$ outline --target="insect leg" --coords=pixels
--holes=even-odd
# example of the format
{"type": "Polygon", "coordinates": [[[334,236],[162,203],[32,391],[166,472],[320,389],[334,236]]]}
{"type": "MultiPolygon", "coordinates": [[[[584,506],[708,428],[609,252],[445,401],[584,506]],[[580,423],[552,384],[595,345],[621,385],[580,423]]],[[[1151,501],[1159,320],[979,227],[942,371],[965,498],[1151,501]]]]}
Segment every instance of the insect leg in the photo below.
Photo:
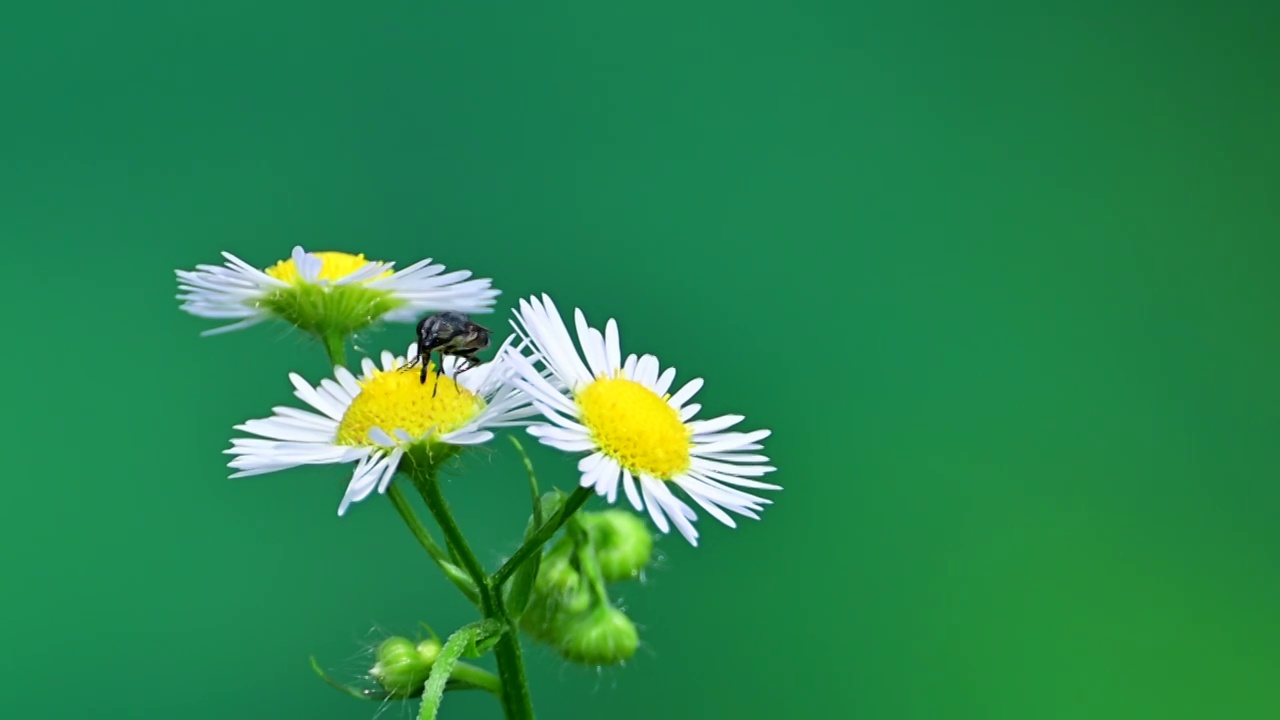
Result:
{"type": "Polygon", "coordinates": [[[420,351],[418,358],[421,364],[420,367],[420,384],[425,384],[430,363],[432,352],[429,348],[425,353],[420,351]]]}
{"type": "Polygon", "coordinates": [[[479,349],[471,349],[456,354],[460,359],[459,367],[455,372],[455,376],[480,365],[484,362],[474,355],[479,349]]]}
{"type": "Polygon", "coordinates": [[[483,364],[483,360],[475,356],[479,349],[473,348],[458,354],[461,361],[460,365],[455,371],[454,378],[456,383],[458,375],[483,364]]]}
{"type": "Polygon", "coordinates": [[[435,368],[435,376],[432,396],[435,397],[438,390],[439,378],[443,372],[444,352],[439,352],[440,361],[435,368]]]}
{"type": "Polygon", "coordinates": [[[407,371],[417,366],[421,359],[421,348],[419,344],[416,348],[414,356],[407,359],[406,363],[400,369],[400,371],[407,371]]]}

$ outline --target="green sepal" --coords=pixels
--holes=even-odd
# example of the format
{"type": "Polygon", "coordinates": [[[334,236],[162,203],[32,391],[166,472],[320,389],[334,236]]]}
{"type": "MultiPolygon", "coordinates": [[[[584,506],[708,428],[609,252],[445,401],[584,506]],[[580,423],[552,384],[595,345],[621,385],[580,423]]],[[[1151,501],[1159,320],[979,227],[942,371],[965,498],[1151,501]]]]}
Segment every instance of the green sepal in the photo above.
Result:
{"type": "Polygon", "coordinates": [[[621,664],[633,656],[639,645],[638,633],[634,623],[620,610],[610,605],[600,605],[593,610],[576,617],[563,626],[555,649],[564,659],[577,664],[592,666],[605,666],[621,664]]]}
{"type": "Polygon", "coordinates": [[[361,284],[337,285],[300,282],[292,287],[279,289],[261,300],[261,305],[277,316],[305,331],[324,339],[328,337],[346,338],[370,326],[389,311],[403,306],[404,302],[387,291],[371,289],[361,284]]]}

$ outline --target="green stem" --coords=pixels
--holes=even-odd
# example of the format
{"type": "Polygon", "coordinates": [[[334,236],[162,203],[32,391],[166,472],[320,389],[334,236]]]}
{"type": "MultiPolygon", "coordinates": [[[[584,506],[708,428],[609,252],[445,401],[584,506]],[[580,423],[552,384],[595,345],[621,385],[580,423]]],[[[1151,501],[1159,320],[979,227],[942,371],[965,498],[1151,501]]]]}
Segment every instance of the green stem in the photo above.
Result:
{"type": "Polygon", "coordinates": [[[345,349],[344,340],[341,335],[334,333],[326,333],[321,337],[331,364],[334,366],[345,365],[345,349]]]}
{"type": "Polygon", "coordinates": [[[450,675],[451,679],[461,681],[488,692],[498,698],[502,699],[502,685],[499,678],[486,670],[460,661],[454,668],[450,675]]]}
{"type": "Polygon", "coordinates": [[[538,552],[577,510],[583,506],[593,493],[590,488],[578,487],[555,514],[540,527],[537,532],[518,548],[514,555],[509,558],[492,577],[491,582],[494,588],[500,588],[520,566],[534,554],[538,552]]]}
{"type": "Polygon", "coordinates": [[[495,657],[503,683],[504,698],[508,709],[508,719],[534,720],[534,712],[525,670],[518,626],[509,616],[505,608],[502,592],[495,586],[491,586],[494,616],[507,625],[507,630],[498,640],[494,647],[495,657]]]}
{"type": "Polygon", "coordinates": [[[491,594],[483,567],[467,543],[451,512],[442,492],[433,468],[425,468],[415,463],[411,465],[410,473],[415,485],[444,535],[448,546],[456,552],[459,561],[477,586],[482,605],[486,607],[492,605],[491,594]]]}
{"type": "Polygon", "coordinates": [[[591,534],[578,518],[571,518],[567,525],[566,533],[573,535],[574,549],[582,575],[586,577],[591,591],[600,605],[608,604],[609,600],[602,572],[600,568],[591,534]]]}
{"type": "Polygon", "coordinates": [[[481,609],[485,617],[495,619],[508,626],[493,648],[502,686],[502,702],[507,720],[533,720],[534,715],[525,673],[517,628],[507,616],[497,584],[491,584],[481,564],[469,546],[460,528],[454,519],[442,492],[432,464],[412,462],[410,472],[415,485],[445,536],[447,544],[455,551],[461,563],[479,589],[481,609]]]}
{"type": "Polygon", "coordinates": [[[408,499],[398,485],[393,482],[388,490],[388,495],[393,505],[411,532],[432,559],[463,594],[474,604],[479,605],[479,595],[476,586],[467,582],[468,576],[461,575],[461,571],[452,562],[431,536],[410,505],[408,499]]]}

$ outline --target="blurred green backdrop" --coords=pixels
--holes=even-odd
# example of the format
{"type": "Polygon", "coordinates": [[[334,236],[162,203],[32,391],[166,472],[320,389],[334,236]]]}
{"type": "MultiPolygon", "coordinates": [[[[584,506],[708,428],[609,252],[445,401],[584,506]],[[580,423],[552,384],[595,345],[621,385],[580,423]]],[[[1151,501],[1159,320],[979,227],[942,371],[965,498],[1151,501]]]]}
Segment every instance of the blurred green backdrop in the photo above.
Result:
{"type": "MultiPolygon", "coordinates": [[[[231,251],[258,265],[276,261],[296,243],[408,263],[425,256],[493,278],[504,291],[497,328],[516,297],[546,290],[595,319],[619,318],[627,351],[649,352],[708,382],[702,402],[776,431],[767,444],[784,488],[762,520],[731,531],[704,517],[701,548],[670,538],[648,582],[623,594],[646,645],[627,669],[584,670],[532,649],[532,688],[543,718],[857,717],[924,718],[1276,717],[1280,712],[1278,299],[1280,14],[1275,3],[1123,2],[973,4],[862,2],[251,2],[53,3],[7,8],[0,23],[0,236],[5,242],[7,488],[1,501],[0,716],[31,718],[371,718],[381,710],[328,689],[307,668],[310,653],[341,674],[365,670],[367,645],[424,620],[448,630],[473,616],[426,562],[385,500],[334,515],[347,473],[327,468],[230,482],[222,455],[233,425],[291,399],[288,370],[317,378],[325,366],[319,348],[278,326],[201,339],[206,323],[178,312],[172,273],[231,251]]],[[[501,444],[446,488],[487,563],[512,550],[526,516],[519,464],[501,444]]],[[[498,717],[490,697],[449,695],[444,717],[498,717]]],[[[570,487],[572,461],[539,451],[543,479],[570,487]]],[[[403,325],[364,337],[370,352],[409,342],[403,325]]],[[[417,708],[396,704],[382,718],[410,718],[417,708]]]]}

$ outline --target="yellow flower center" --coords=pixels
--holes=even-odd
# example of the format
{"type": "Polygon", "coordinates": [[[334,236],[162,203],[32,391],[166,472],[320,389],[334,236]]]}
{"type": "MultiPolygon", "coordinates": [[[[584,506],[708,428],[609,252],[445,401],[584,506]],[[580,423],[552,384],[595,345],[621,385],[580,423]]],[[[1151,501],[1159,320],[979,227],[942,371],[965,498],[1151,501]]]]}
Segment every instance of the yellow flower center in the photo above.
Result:
{"type": "Polygon", "coordinates": [[[690,463],[691,432],[681,421],[676,411],[661,397],[637,382],[623,378],[600,378],[575,395],[581,411],[581,421],[590,430],[592,438],[603,451],[633,473],[642,473],[666,480],[686,471],[690,463]]]}
{"type": "Polygon", "coordinates": [[[436,377],[433,364],[428,370],[427,383],[420,383],[420,370],[403,371],[398,367],[390,371],[375,370],[372,376],[360,382],[361,390],[345,413],[339,425],[337,443],[352,446],[366,446],[371,444],[368,433],[374,426],[393,436],[397,429],[405,430],[414,439],[424,438],[428,432],[438,435],[458,429],[478,414],[485,406],[484,401],[447,376],[436,377]]]}
{"type": "MultiPolygon", "coordinates": [[[[332,251],[309,252],[320,259],[322,264],[317,280],[335,281],[345,277],[365,266],[368,262],[363,254],[353,255],[347,253],[332,251]]],[[[298,283],[300,276],[295,262],[290,258],[279,262],[263,271],[270,276],[294,286],[298,283]]],[[[393,273],[390,269],[376,277],[385,277],[393,273]]]]}

